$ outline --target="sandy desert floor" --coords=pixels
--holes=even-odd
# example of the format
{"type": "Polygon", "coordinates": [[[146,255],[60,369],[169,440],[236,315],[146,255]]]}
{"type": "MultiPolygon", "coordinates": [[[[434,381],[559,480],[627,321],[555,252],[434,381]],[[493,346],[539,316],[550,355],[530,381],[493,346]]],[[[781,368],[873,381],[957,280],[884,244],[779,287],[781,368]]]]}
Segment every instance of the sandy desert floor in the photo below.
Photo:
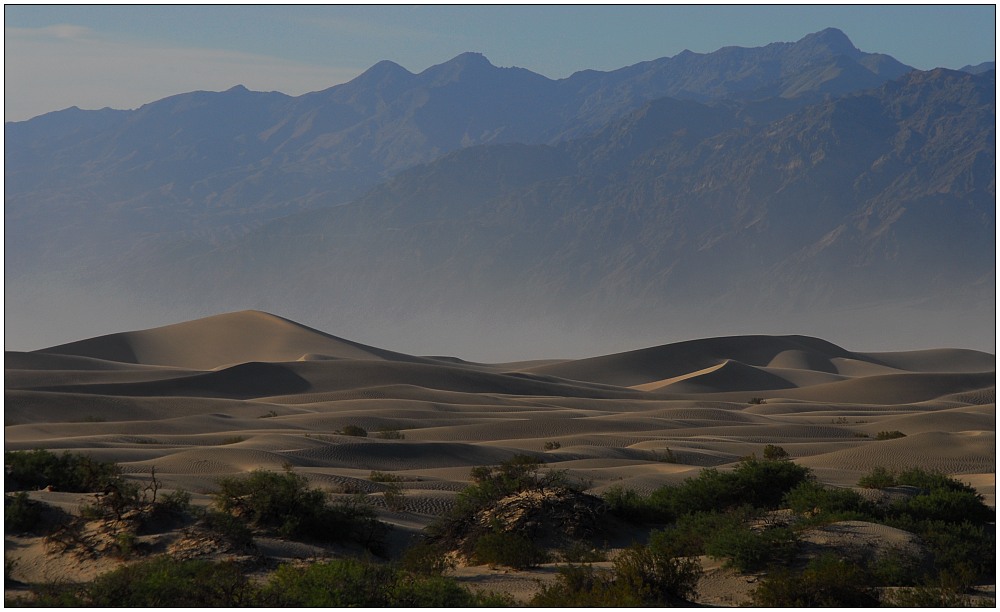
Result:
{"type": "MultiPolygon", "coordinates": [[[[644,492],[689,478],[708,465],[723,469],[769,444],[779,445],[827,485],[851,486],[873,467],[938,469],[973,486],[995,506],[995,356],[974,351],[953,349],[857,354],[819,339],[799,336],[746,336],[699,340],[586,359],[496,364],[469,363],[455,358],[410,356],[346,341],[266,313],[247,311],[144,331],[115,334],[33,352],[5,353],[5,450],[83,451],[122,465],[127,474],[146,479],[153,467],[166,488],[192,491],[196,503],[207,503],[218,478],[259,468],[292,470],[320,488],[366,492],[400,543],[435,519],[468,483],[471,467],[497,464],[517,454],[528,454],[589,484],[591,494],[618,485],[644,492]],[[390,512],[380,500],[386,486],[368,479],[373,470],[401,477],[406,509],[390,512]],[[335,434],[350,424],[369,431],[368,438],[335,434]],[[404,439],[383,439],[373,435],[380,430],[399,431],[404,439]],[[900,431],[905,437],[877,440],[882,431],[900,431]]],[[[101,568],[52,559],[28,542],[7,536],[6,555],[17,557],[20,580],[87,579],[101,568]]],[[[513,592],[524,601],[555,570],[544,568],[529,574],[473,568],[455,570],[462,581],[513,592]]],[[[748,581],[709,568],[702,589],[704,603],[737,604],[744,600],[748,581]]],[[[82,496],[41,490],[31,495],[72,511],[82,496]]],[[[316,554],[307,546],[275,542],[275,555],[282,558],[316,554]]]]}

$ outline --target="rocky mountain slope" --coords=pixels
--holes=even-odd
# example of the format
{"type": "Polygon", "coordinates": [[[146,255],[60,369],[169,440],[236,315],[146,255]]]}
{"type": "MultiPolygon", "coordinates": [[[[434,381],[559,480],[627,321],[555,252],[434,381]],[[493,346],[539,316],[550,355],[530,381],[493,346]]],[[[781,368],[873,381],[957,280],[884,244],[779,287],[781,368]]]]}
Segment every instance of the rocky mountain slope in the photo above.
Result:
{"type": "Polygon", "coordinates": [[[743,331],[808,332],[855,343],[886,321],[906,324],[881,330],[895,336],[942,327],[944,343],[969,345],[993,319],[995,272],[995,70],[917,72],[886,56],[861,52],[838,30],[828,29],[799,40],[752,49],[728,47],[709,54],[686,53],[608,72],[585,71],[556,82],[518,68],[497,68],[479,54],[466,54],[416,75],[383,61],[350,83],[298,97],[244,90],[182,94],[130,111],[65,111],[6,126],[6,307],[38,341],[56,344],[85,334],[43,336],[72,309],[90,312],[89,330],[135,327],[244,308],[274,309],[322,328],[361,330],[366,341],[413,350],[460,353],[462,348],[436,343],[442,325],[455,336],[485,335],[498,347],[512,325],[537,341],[528,351],[558,346],[562,332],[545,331],[553,322],[568,323],[571,331],[640,339],[669,320],[674,332],[657,340],[743,331]],[[841,329],[807,327],[837,311],[841,329]],[[855,318],[849,311],[860,306],[880,312],[855,318]],[[717,329],[720,321],[734,321],[745,327],[717,329]]]}

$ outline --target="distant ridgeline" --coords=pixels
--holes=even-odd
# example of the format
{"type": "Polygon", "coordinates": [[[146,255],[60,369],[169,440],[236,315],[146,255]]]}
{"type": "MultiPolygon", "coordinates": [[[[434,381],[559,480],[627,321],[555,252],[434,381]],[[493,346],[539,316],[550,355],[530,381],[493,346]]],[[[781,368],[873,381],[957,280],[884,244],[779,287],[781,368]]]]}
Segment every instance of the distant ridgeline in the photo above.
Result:
{"type": "Polygon", "coordinates": [[[995,311],[995,70],[993,64],[919,72],[888,56],[861,52],[839,30],[827,29],[792,43],[681,54],[607,72],[583,71],[556,81],[519,68],[495,68],[483,55],[467,53],[415,75],[385,60],[348,83],[296,97],[244,89],[179,94],[130,111],[69,109],[5,125],[6,311],[25,338],[47,331],[38,313],[73,307],[112,312],[125,301],[133,312],[166,308],[173,320],[248,307],[268,308],[332,329],[400,329],[421,313],[460,314],[474,326],[502,314],[515,322],[528,315],[645,324],[687,314],[781,320],[788,313],[815,312],[861,305],[902,305],[938,317],[958,313],[969,329],[956,332],[956,343],[990,328],[995,311]]]}

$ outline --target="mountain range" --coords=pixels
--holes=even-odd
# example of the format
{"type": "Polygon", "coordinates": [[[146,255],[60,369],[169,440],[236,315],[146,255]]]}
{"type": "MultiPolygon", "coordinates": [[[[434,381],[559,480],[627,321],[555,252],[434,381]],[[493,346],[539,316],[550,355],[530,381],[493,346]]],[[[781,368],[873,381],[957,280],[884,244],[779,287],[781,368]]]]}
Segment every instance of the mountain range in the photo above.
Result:
{"type": "Polygon", "coordinates": [[[554,81],[520,68],[498,68],[471,52],[417,74],[382,61],[349,83],[297,97],[245,90],[183,93],[130,111],[69,109],[5,126],[5,238],[7,310],[27,347],[73,339],[55,319],[86,321],[114,329],[249,307],[274,310],[327,329],[361,328],[368,342],[426,353],[414,344],[460,350],[439,337],[444,326],[496,346],[499,357],[512,335],[533,339],[537,350],[574,351],[562,331],[634,340],[655,333],[657,342],[720,332],[711,325],[808,325],[840,313],[839,328],[795,329],[855,343],[870,333],[923,333],[890,349],[949,338],[980,349],[995,309],[995,70],[993,64],[919,72],[887,56],[859,51],[839,30],[827,29],[792,43],[681,54],[608,72],[585,71],[554,81]]]}

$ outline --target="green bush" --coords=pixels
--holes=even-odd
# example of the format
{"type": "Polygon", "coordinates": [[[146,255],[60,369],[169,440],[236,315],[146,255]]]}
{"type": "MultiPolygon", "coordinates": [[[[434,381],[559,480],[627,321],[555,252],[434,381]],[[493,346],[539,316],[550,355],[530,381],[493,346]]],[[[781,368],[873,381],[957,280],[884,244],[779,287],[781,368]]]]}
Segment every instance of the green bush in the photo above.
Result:
{"type": "Polygon", "coordinates": [[[960,491],[938,488],[927,493],[894,502],[888,510],[890,516],[907,515],[913,519],[952,522],[971,522],[975,524],[984,524],[993,520],[995,516],[995,512],[985,505],[980,495],[966,491],[960,491]]]}
{"type": "Polygon", "coordinates": [[[713,468],[704,469],[697,476],[687,479],[678,486],[664,486],[644,498],[637,494],[618,487],[608,489],[603,496],[614,515],[625,520],[642,524],[669,523],[686,514],[709,513],[733,509],[746,505],[762,509],[774,509],[779,506],[785,494],[800,484],[812,480],[811,470],[784,459],[761,459],[749,457],[741,461],[732,472],[722,472],[713,468]]]}
{"type": "Polygon", "coordinates": [[[634,546],[620,553],[613,561],[613,566],[616,585],[630,592],[638,593],[644,605],[663,605],[687,602],[697,594],[696,588],[702,572],[700,564],[696,560],[674,557],[670,551],[662,548],[655,541],[647,546],[634,546]]]}
{"type": "Polygon", "coordinates": [[[539,547],[529,538],[517,533],[494,533],[484,534],[476,540],[474,548],[474,556],[480,563],[484,563],[494,566],[506,566],[516,569],[525,569],[535,567],[548,561],[548,555],[545,550],[539,547]]]}
{"type": "Polygon", "coordinates": [[[816,522],[830,522],[842,520],[870,520],[875,514],[875,509],[873,505],[865,500],[857,493],[849,489],[829,488],[812,481],[807,481],[800,484],[785,495],[782,505],[794,511],[796,514],[813,517],[816,522]]]}
{"type": "Polygon", "coordinates": [[[6,534],[32,532],[41,522],[42,503],[29,499],[28,494],[22,491],[11,495],[5,495],[4,521],[6,534]]]}
{"type": "Polygon", "coordinates": [[[223,512],[234,515],[258,528],[273,530],[286,537],[305,538],[329,542],[353,540],[372,546],[379,544],[384,526],[376,520],[374,510],[366,504],[360,503],[329,504],[326,492],[308,488],[308,481],[303,477],[290,472],[278,474],[262,470],[256,470],[243,477],[222,478],[219,482],[220,489],[215,495],[216,506],[223,512]]]}
{"type": "Polygon", "coordinates": [[[374,435],[374,437],[379,439],[394,440],[401,440],[405,439],[405,435],[398,430],[386,428],[382,428],[377,431],[374,435]]]}
{"type": "Polygon", "coordinates": [[[46,585],[38,588],[32,601],[23,603],[41,607],[238,607],[252,604],[254,588],[242,571],[233,563],[217,563],[201,560],[179,560],[165,556],[125,566],[100,576],[90,583],[78,586],[46,585]]]}
{"type": "Polygon", "coordinates": [[[392,483],[401,482],[402,478],[390,473],[382,472],[373,470],[370,473],[368,480],[381,483],[392,483]]]}
{"type": "Polygon", "coordinates": [[[797,544],[797,539],[792,531],[786,528],[771,528],[760,531],[753,530],[744,524],[736,524],[715,532],[708,539],[705,546],[706,551],[711,557],[727,559],[726,566],[742,572],[757,571],[776,564],[788,564],[795,555],[797,544]]]}
{"type": "Polygon", "coordinates": [[[664,522],[663,511],[652,504],[650,497],[644,497],[634,490],[628,489],[616,485],[609,488],[602,494],[602,498],[608,506],[610,514],[620,519],[637,524],[648,524],[658,522],[664,522]]]}
{"type": "Polygon", "coordinates": [[[473,593],[452,579],[441,576],[415,576],[389,566],[350,559],[340,559],[301,567],[283,565],[272,575],[262,589],[258,600],[261,605],[276,607],[437,607],[441,608],[509,605],[513,603],[509,598],[492,594],[481,595],[473,593]]]}
{"type": "Polygon", "coordinates": [[[743,508],[738,510],[724,513],[712,512],[701,512],[683,515],[672,525],[662,530],[654,530],[650,535],[650,545],[672,556],[696,556],[706,554],[706,544],[714,534],[740,526],[749,516],[750,509],[743,508]]]}
{"type": "Polygon", "coordinates": [[[555,582],[543,586],[530,602],[532,607],[642,607],[686,604],[696,593],[695,588],[701,574],[700,566],[693,560],[672,558],[653,547],[634,546],[619,555],[615,560],[611,571],[596,570],[591,566],[571,565],[559,568],[555,582]]]}
{"type": "Polygon", "coordinates": [[[858,482],[858,486],[865,488],[876,489],[882,489],[895,486],[896,482],[896,475],[892,472],[881,466],[873,468],[868,474],[861,477],[858,482]]]}
{"type": "Polygon", "coordinates": [[[202,524],[208,529],[239,549],[251,549],[254,545],[252,530],[247,526],[246,522],[230,514],[224,512],[209,510],[201,518],[202,524]]]}
{"type": "Polygon", "coordinates": [[[31,451],[5,451],[5,464],[7,471],[4,488],[8,491],[30,489],[40,489],[51,485],[56,491],[74,492],[91,492],[102,491],[107,484],[120,480],[121,468],[113,463],[95,460],[85,455],[65,452],[61,455],[56,455],[48,451],[39,449],[31,451]]]}
{"type": "Polygon", "coordinates": [[[339,433],[342,435],[358,437],[367,437],[368,433],[364,428],[356,425],[347,425],[341,429],[339,433]]]}
{"type": "Polygon", "coordinates": [[[530,606],[542,608],[547,607],[573,608],[590,607],[639,607],[644,603],[639,592],[631,592],[615,583],[613,572],[596,570],[591,566],[571,565],[559,568],[554,582],[543,585],[540,591],[530,600],[530,606]]]}
{"type": "Polygon", "coordinates": [[[538,460],[524,455],[515,455],[511,459],[496,466],[482,466],[473,468],[469,474],[474,483],[461,491],[449,516],[438,527],[456,526],[456,524],[467,520],[477,512],[506,497],[520,492],[554,486],[570,486],[564,471],[549,471],[543,474],[540,470],[541,465],[538,460]]]}
{"type": "Polygon", "coordinates": [[[766,460],[785,460],[790,458],[790,456],[786,450],[782,447],[771,444],[765,446],[763,453],[763,458],[766,460]]]}
{"type": "Polygon", "coordinates": [[[388,595],[392,606],[397,607],[422,608],[465,608],[475,606],[477,602],[475,596],[469,589],[458,584],[454,579],[441,576],[426,576],[417,578],[397,580],[388,595]]]}
{"type": "Polygon", "coordinates": [[[797,607],[802,608],[825,607],[874,607],[879,603],[868,576],[858,564],[827,554],[812,560],[802,571],[779,569],[768,573],[752,593],[753,606],[765,607],[797,607]]]}
{"type": "Polygon", "coordinates": [[[403,569],[411,573],[421,575],[441,575],[446,571],[455,567],[455,563],[450,559],[440,547],[425,540],[419,540],[404,551],[401,562],[403,569]]]}
{"type": "Polygon", "coordinates": [[[386,484],[383,494],[383,499],[388,510],[400,512],[406,510],[406,498],[400,486],[394,482],[386,484]]]}
{"type": "Polygon", "coordinates": [[[387,607],[390,603],[387,591],[395,581],[395,575],[391,568],[349,559],[340,559],[332,561],[312,564],[301,568],[285,564],[272,574],[262,591],[261,600],[265,605],[275,607],[387,607]]]}
{"type": "Polygon", "coordinates": [[[896,430],[891,431],[881,431],[876,434],[876,440],[888,440],[901,438],[907,436],[903,432],[896,430]]]}

